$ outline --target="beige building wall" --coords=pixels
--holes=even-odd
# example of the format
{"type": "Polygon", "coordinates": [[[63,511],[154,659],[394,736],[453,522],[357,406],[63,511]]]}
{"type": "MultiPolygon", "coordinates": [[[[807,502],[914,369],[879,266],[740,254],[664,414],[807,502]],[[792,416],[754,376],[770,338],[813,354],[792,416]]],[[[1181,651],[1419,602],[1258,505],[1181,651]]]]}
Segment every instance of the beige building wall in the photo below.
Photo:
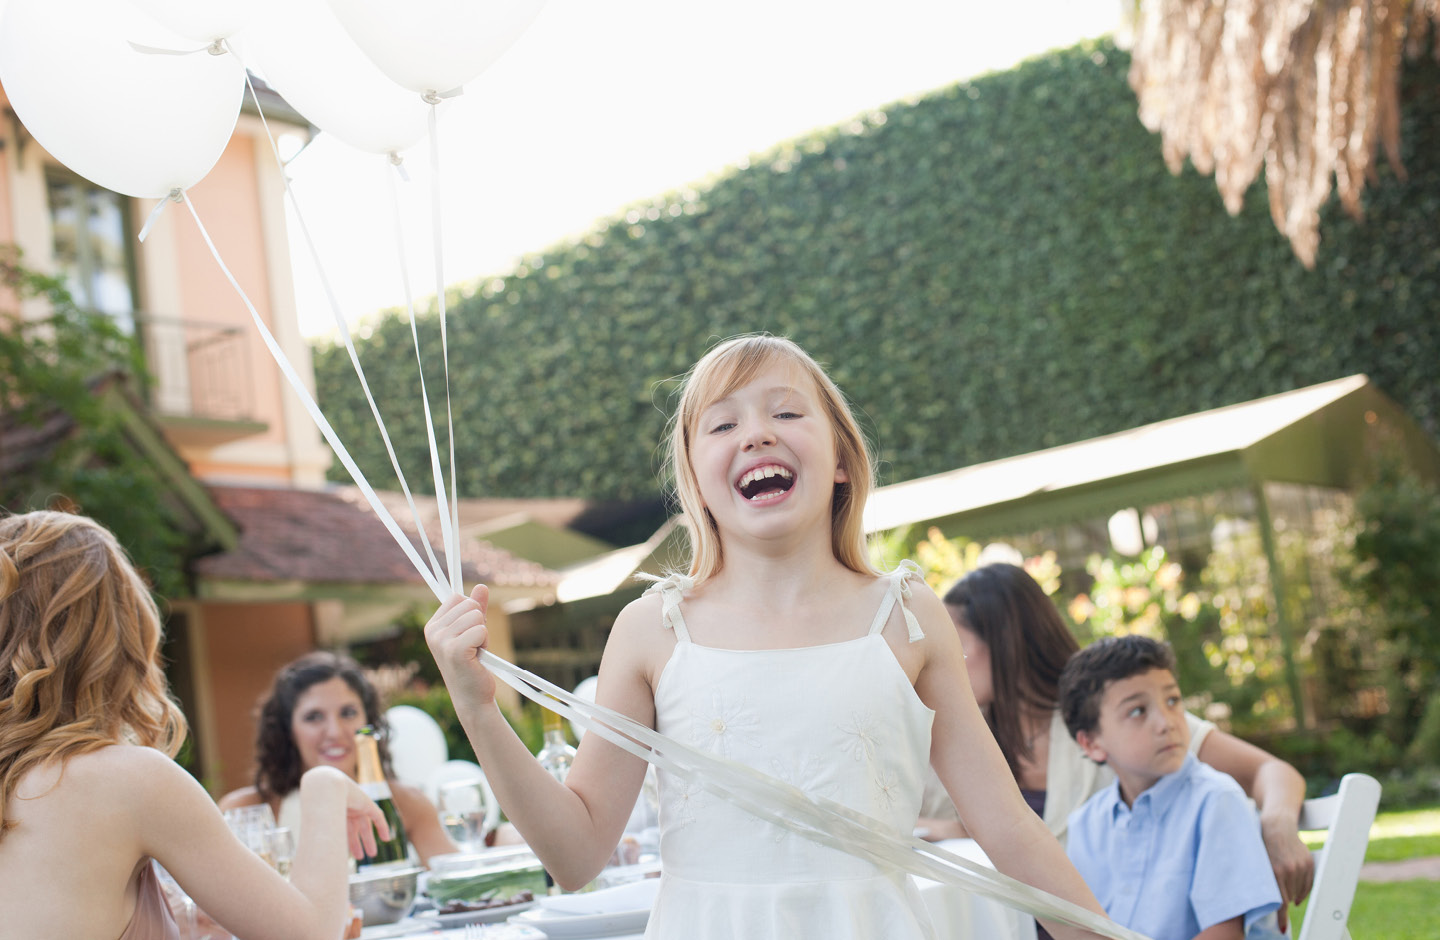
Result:
{"type": "Polygon", "coordinates": [[[269,687],[278,668],[315,648],[313,621],[308,603],[254,605],[205,603],[202,622],[204,658],[203,670],[208,677],[213,728],[206,728],[205,741],[214,742],[211,754],[207,754],[205,778],[216,786],[216,796],[252,782],[255,706],[269,687]]]}
{"type": "MultiPolygon", "coordinates": [[[[241,436],[167,428],[172,443],[201,480],[321,486],[332,455],[272,359],[245,305],[220,270],[184,205],[168,205],[141,245],[136,236],[156,203],[153,199],[130,201],[130,249],[134,258],[136,307],[149,320],[142,328],[148,364],[155,380],[154,404],[161,416],[208,417],[197,411],[195,364],[188,347],[222,327],[236,329],[234,370],[220,377],[246,384],[247,418],[264,425],[264,431],[241,436]]],[[[242,113],[234,136],[212,171],[187,193],[227,266],[313,395],[314,382],[309,349],[298,329],[286,231],[282,177],[258,118],[242,113]]],[[[53,242],[46,185],[46,170],[59,164],[14,121],[0,121],[0,241],[19,244],[28,267],[53,272],[53,242]]],[[[26,316],[45,316],[43,305],[31,303],[24,310],[26,316]]],[[[0,88],[0,109],[6,103],[0,88]]]]}

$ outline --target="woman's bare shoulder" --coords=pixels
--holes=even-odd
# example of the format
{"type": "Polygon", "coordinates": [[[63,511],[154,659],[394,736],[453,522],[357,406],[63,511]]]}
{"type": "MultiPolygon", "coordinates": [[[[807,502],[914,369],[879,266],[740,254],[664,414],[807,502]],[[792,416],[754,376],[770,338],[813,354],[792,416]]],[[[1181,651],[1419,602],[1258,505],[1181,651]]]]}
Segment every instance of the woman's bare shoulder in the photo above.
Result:
{"type": "Polygon", "coordinates": [[[437,811],[434,805],[421,789],[392,779],[389,784],[392,795],[397,805],[397,809],[404,815],[414,812],[426,812],[433,813],[437,811]]]}
{"type": "Polygon", "coordinates": [[[259,805],[263,800],[257,788],[253,786],[247,786],[227,792],[217,802],[219,808],[222,812],[243,807],[259,805]]]}

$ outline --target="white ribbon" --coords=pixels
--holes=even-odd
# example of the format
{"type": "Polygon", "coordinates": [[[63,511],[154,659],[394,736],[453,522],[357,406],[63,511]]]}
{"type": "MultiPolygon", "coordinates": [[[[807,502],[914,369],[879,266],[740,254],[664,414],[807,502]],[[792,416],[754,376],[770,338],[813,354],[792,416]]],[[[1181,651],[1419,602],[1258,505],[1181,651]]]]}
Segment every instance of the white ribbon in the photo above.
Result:
{"type": "Polygon", "coordinates": [[[913,593],[909,582],[912,577],[921,577],[921,571],[918,564],[914,560],[907,559],[902,561],[890,577],[890,592],[901,610],[907,627],[908,641],[913,643],[923,639],[924,635],[917,619],[907,604],[913,593]]]}
{"type": "Polygon", "coordinates": [[[204,226],[193,204],[182,190],[179,198],[188,208],[202,237],[219,267],[246,307],[268,350],[324,437],[347,470],[376,514],[437,598],[443,599],[447,596],[443,584],[426,567],[410,540],[403,532],[375,493],[325,417],[243,289],[226,265],[204,226]]]}
{"type": "Polygon", "coordinates": [[[440,91],[430,90],[423,93],[421,97],[424,102],[433,106],[437,105],[444,100],[462,95],[464,92],[463,86],[459,86],[445,91],[440,91]]]}
{"type": "Polygon", "coordinates": [[[648,573],[636,574],[637,579],[652,582],[643,594],[660,593],[662,601],[662,621],[666,627],[674,630],[679,634],[684,634],[686,630],[680,608],[683,595],[693,589],[695,583],[693,578],[677,573],[673,573],[662,578],[648,573]]]}
{"type": "MultiPolygon", "coordinates": [[[[453,536],[456,550],[450,554],[450,582],[454,593],[463,595],[464,589],[460,573],[458,543],[458,496],[456,486],[454,429],[448,366],[447,308],[444,277],[442,208],[437,120],[438,100],[433,102],[428,117],[428,133],[430,141],[432,221],[432,241],[435,269],[437,302],[441,330],[442,360],[445,382],[447,433],[449,449],[450,497],[448,512],[443,487],[437,487],[442,530],[447,546],[453,536]]],[[[460,93],[459,88],[440,97],[447,97],[460,93]]]]}
{"type": "Polygon", "coordinates": [[[167,205],[171,202],[180,202],[184,200],[183,191],[177,188],[172,190],[167,196],[161,198],[152,209],[138,235],[138,240],[143,243],[154,225],[159,219],[167,205]]]}
{"type": "MultiPolygon", "coordinates": [[[[422,536],[421,541],[436,580],[444,580],[443,570],[421,525],[415,501],[400,465],[388,431],[359,360],[348,321],[343,315],[339,301],[331,285],[289,179],[274,136],[270,129],[247,68],[245,72],[246,84],[275,159],[285,193],[294,211],[296,220],[317,272],[323,290],[328,300],[333,320],[342,338],[350,360],[363,390],[410,512],[422,536]]],[[[458,555],[458,546],[452,550],[450,538],[443,541],[446,551],[458,555]]],[[[430,418],[427,399],[425,417],[428,430],[430,418]]],[[[437,493],[443,489],[443,484],[437,480],[437,493]]],[[[403,273],[405,260],[402,252],[400,262],[403,273]]],[[[433,430],[430,446],[434,454],[433,430]]],[[[423,371],[421,380],[423,396],[423,371]]]]}

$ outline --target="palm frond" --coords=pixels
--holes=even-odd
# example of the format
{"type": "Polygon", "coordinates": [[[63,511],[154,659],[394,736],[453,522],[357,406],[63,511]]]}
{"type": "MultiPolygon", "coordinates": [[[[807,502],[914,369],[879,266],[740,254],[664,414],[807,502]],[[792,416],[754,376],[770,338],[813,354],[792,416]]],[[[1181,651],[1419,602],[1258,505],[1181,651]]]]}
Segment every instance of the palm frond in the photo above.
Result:
{"type": "Polygon", "coordinates": [[[1263,165],[1273,220],[1306,267],[1313,267],[1319,240],[1320,211],[1334,189],[1347,213],[1360,218],[1364,185],[1374,181],[1378,146],[1383,145],[1389,163],[1401,176],[1399,82],[1404,53],[1416,54],[1431,22],[1440,22],[1440,0],[1138,0],[1129,81],[1138,98],[1140,118],[1146,127],[1161,134],[1164,159],[1172,172],[1179,172],[1187,158],[1200,173],[1213,173],[1227,210],[1235,215],[1263,165]]]}

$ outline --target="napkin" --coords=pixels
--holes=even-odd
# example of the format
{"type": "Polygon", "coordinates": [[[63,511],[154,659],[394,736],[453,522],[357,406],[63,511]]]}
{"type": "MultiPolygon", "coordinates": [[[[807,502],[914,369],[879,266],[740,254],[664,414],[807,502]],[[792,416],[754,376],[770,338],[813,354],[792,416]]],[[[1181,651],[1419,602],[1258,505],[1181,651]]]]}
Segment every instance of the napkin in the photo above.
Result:
{"type": "Polygon", "coordinates": [[[614,887],[589,892],[548,897],[540,899],[539,904],[548,914],[561,915],[586,915],[614,913],[648,909],[652,907],[659,888],[660,878],[649,878],[614,887]]]}

